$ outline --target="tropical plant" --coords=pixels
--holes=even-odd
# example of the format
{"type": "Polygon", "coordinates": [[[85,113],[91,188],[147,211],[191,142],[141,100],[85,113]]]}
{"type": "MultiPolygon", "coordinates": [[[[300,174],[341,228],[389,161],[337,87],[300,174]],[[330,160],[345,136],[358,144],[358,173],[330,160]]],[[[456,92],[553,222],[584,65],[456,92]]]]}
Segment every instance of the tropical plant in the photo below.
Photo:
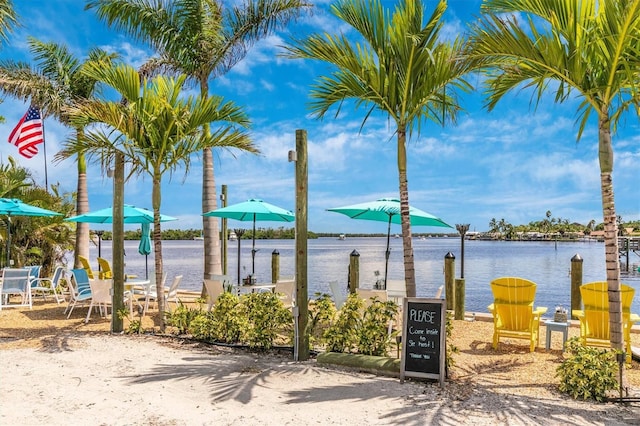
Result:
{"type": "MultiPolygon", "coordinates": [[[[298,16],[302,9],[311,6],[299,0],[248,0],[239,5],[226,8],[221,0],[157,0],[153,2],[146,0],[92,0],[87,3],[87,9],[95,9],[98,17],[114,28],[150,45],[157,51],[158,57],[152,58],[144,67],[145,71],[162,70],[183,73],[199,84],[201,96],[208,96],[210,78],[223,75],[244,57],[252,45],[298,16]]],[[[213,274],[221,274],[221,254],[217,218],[203,216],[204,270],[204,279],[211,279],[213,274]]],[[[205,147],[202,152],[203,172],[203,188],[202,213],[217,209],[212,150],[205,147]]],[[[209,133],[209,127],[204,125],[205,133],[209,133]]],[[[227,144],[220,141],[219,147],[227,144]]]]}
{"type": "Polygon", "coordinates": [[[556,368],[556,376],[560,378],[559,390],[570,395],[575,399],[579,398],[586,400],[591,398],[601,402],[606,398],[606,392],[615,389],[617,384],[616,377],[619,367],[616,361],[616,351],[584,346],[578,337],[574,337],[566,342],[566,346],[570,355],[556,368]]]}
{"type": "Polygon", "coordinates": [[[8,35],[12,32],[12,28],[18,24],[17,20],[17,16],[14,9],[13,4],[11,0],[0,0],[0,38],[3,42],[8,40],[8,35]]]}
{"type": "MultiPolygon", "coordinates": [[[[163,268],[160,213],[162,177],[167,173],[171,174],[180,167],[184,168],[185,177],[189,170],[191,155],[221,143],[230,148],[238,148],[251,152],[256,151],[243,128],[249,124],[246,116],[241,109],[217,96],[183,98],[182,91],[186,77],[181,75],[176,79],[160,76],[149,80],[140,76],[137,70],[124,64],[110,67],[96,66],[86,70],[87,74],[113,88],[121,97],[122,101],[88,100],[69,110],[75,124],[84,125],[100,122],[106,126],[93,128],[80,139],[68,141],[62,154],[84,153],[106,164],[110,164],[116,155],[121,154],[130,168],[129,174],[148,174],[152,180],[152,204],[154,215],[153,237],[155,261],[155,273],[158,295],[165,291],[161,288],[163,268]],[[202,125],[211,122],[220,123],[219,129],[213,134],[202,132],[202,125]]],[[[164,300],[159,297],[158,306],[160,312],[164,311],[164,300]]],[[[160,327],[164,330],[164,319],[160,327]]]]}
{"type": "MultiPolygon", "coordinates": [[[[8,41],[9,34],[13,31],[14,26],[18,25],[17,16],[14,9],[12,2],[9,0],[0,0],[0,42],[4,42],[8,41]]],[[[4,122],[4,117],[0,115],[0,122],[4,122]]]]}
{"type": "Polygon", "coordinates": [[[599,1],[555,0],[485,0],[482,6],[483,16],[472,29],[466,56],[472,66],[485,69],[487,73],[488,108],[492,110],[507,92],[525,87],[535,88],[535,97],[539,102],[547,91],[553,91],[555,102],[565,102],[576,93],[582,100],[577,110],[579,122],[577,138],[581,138],[592,114],[597,115],[599,164],[600,168],[602,204],[605,233],[606,271],[609,290],[610,332],[612,346],[617,349],[623,349],[622,311],[620,285],[620,267],[618,259],[618,228],[613,189],[613,167],[614,153],[611,133],[629,108],[640,109],[640,95],[637,83],[640,76],[640,0],[599,1]]]}
{"type": "Polygon", "coordinates": [[[18,196],[21,190],[36,185],[29,171],[25,168],[20,166],[13,157],[9,156],[6,163],[0,164],[0,198],[12,198],[18,196]]]}
{"type": "MultiPolygon", "coordinates": [[[[0,228],[0,239],[3,253],[9,227],[11,227],[11,256],[15,265],[24,265],[39,264],[43,266],[42,274],[51,274],[56,265],[64,264],[66,260],[65,253],[73,248],[73,230],[70,223],[62,221],[74,208],[72,194],[60,194],[58,185],[52,185],[51,191],[47,191],[43,188],[36,185],[29,170],[18,165],[13,158],[9,156],[8,163],[0,165],[0,198],[17,198],[26,203],[60,212],[62,216],[50,217],[34,217],[12,216],[10,221],[7,216],[2,216],[0,228]]],[[[2,254],[2,260],[7,257],[2,254]]]]}
{"type": "Polygon", "coordinates": [[[365,106],[367,110],[362,126],[376,109],[387,115],[396,124],[397,154],[405,278],[409,298],[417,295],[411,233],[407,168],[407,143],[415,129],[419,135],[422,121],[429,120],[444,124],[445,118],[454,118],[459,108],[455,89],[470,89],[463,77],[467,70],[466,63],[456,60],[462,43],[457,41],[452,44],[439,40],[442,23],[441,19],[448,4],[443,0],[439,2],[430,18],[424,23],[423,3],[417,0],[403,0],[398,3],[393,14],[389,15],[379,0],[340,0],[331,7],[333,14],[352,28],[360,39],[352,41],[343,35],[319,34],[310,36],[302,40],[293,40],[287,48],[288,57],[323,61],[335,69],[330,76],[322,76],[312,88],[310,110],[322,120],[332,106],[353,99],[355,107],[365,106]]]}
{"type": "Polygon", "coordinates": [[[327,351],[346,353],[352,352],[356,348],[359,341],[358,329],[361,319],[361,312],[364,306],[364,300],[360,298],[356,293],[351,293],[347,298],[334,321],[325,331],[323,337],[326,344],[327,351]]]}
{"type": "MultiPolygon", "coordinates": [[[[30,37],[28,43],[36,64],[33,68],[28,63],[9,61],[0,62],[0,91],[22,100],[31,102],[42,110],[44,116],[51,115],[63,124],[74,128],[78,139],[82,137],[83,127],[70,125],[66,109],[93,97],[97,88],[97,81],[82,73],[86,66],[98,63],[108,63],[116,57],[100,49],[92,49],[84,62],[72,55],[65,46],[53,43],[46,43],[30,37]]],[[[77,154],[77,174],[76,215],[88,213],[89,209],[86,162],[82,153],[77,154]]],[[[89,256],[89,223],[77,223],[74,255],[74,265],[79,265],[78,256],[89,256]]]]}

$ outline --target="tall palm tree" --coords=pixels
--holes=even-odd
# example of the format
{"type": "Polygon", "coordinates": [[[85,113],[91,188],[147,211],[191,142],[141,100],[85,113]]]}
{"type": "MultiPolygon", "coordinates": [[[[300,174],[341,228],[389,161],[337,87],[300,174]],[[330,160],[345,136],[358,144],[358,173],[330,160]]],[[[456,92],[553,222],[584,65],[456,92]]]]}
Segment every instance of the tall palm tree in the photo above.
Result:
{"type": "MultiPolygon", "coordinates": [[[[54,43],[46,43],[30,37],[28,43],[36,64],[35,68],[24,62],[4,61],[0,63],[0,91],[24,101],[30,100],[41,109],[44,115],[51,115],[63,124],[70,126],[69,118],[66,113],[66,108],[93,97],[97,91],[97,80],[86,77],[83,73],[83,68],[96,63],[109,63],[116,56],[100,49],[91,49],[84,62],[73,56],[65,46],[54,43]]],[[[89,209],[86,162],[83,153],[77,155],[77,182],[76,211],[78,215],[88,213],[89,209]]],[[[79,266],[78,256],[89,257],[89,223],[78,223],[76,230],[75,259],[74,264],[79,266]]],[[[82,136],[83,127],[72,126],[78,139],[82,136]]]]}
{"type": "Polygon", "coordinates": [[[3,41],[7,41],[9,33],[12,33],[12,28],[18,24],[17,17],[13,4],[12,0],[0,0],[0,39],[3,41]]]}
{"type": "Polygon", "coordinates": [[[454,118],[459,108],[454,89],[470,89],[463,77],[467,70],[465,64],[455,60],[461,43],[448,44],[439,40],[442,18],[447,6],[446,1],[441,0],[425,24],[423,6],[419,0],[404,0],[399,2],[392,16],[383,8],[380,0],[339,0],[332,8],[332,12],[353,29],[361,40],[354,42],[342,35],[312,35],[302,40],[295,40],[287,48],[289,57],[318,60],[334,66],[332,75],[321,77],[311,90],[312,101],[310,108],[317,118],[323,118],[334,104],[342,105],[344,101],[353,100],[355,107],[365,106],[367,110],[362,127],[375,109],[385,113],[395,122],[397,137],[397,154],[405,278],[408,297],[416,296],[415,273],[410,226],[406,145],[414,130],[420,133],[422,121],[430,120],[443,124],[446,118],[454,118]]]}
{"type": "MultiPolygon", "coordinates": [[[[105,164],[111,164],[116,154],[121,154],[129,167],[129,174],[148,174],[152,180],[152,204],[154,215],[154,228],[153,232],[157,294],[163,294],[162,282],[163,264],[160,214],[162,177],[167,173],[171,174],[181,166],[188,173],[192,155],[206,148],[221,146],[254,152],[255,148],[244,130],[249,123],[245,113],[231,102],[225,102],[218,96],[184,98],[181,93],[187,76],[180,76],[176,79],[160,76],[151,80],[143,79],[135,68],[123,65],[106,68],[96,66],[86,70],[87,75],[112,87],[120,96],[123,101],[88,100],[68,111],[77,125],[102,123],[107,129],[99,127],[88,130],[82,139],[70,141],[66,146],[67,152],[83,152],[105,164]],[[202,131],[203,125],[212,121],[220,124],[217,132],[210,134],[202,131]]],[[[164,312],[164,298],[158,298],[159,311],[164,312]]],[[[164,329],[164,320],[161,316],[161,328],[164,329]]]]}
{"type": "MultiPolygon", "coordinates": [[[[228,7],[220,0],[89,0],[86,9],[96,9],[97,15],[111,26],[126,33],[152,46],[159,54],[145,65],[146,70],[170,70],[185,74],[199,84],[202,97],[208,95],[210,79],[224,74],[243,58],[254,43],[297,17],[302,9],[311,6],[300,0],[248,0],[239,5],[228,7]]],[[[215,274],[221,274],[221,258],[218,222],[215,217],[203,217],[204,261],[204,278],[209,279],[215,274]]],[[[202,213],[217,209],[213,156],[211,149],[207,148],[202,151],[203,168],[202,213]]],[[[205,132],[209,132],[209,127],[205,125],[205,132]]]]}
{"type": "MultiPolygon", "coordinates": [[[[14,26],[18,25],[17,16],[11,0],[0,0],[0,42],[3,43],[8,41],[8,36],[12,31],[14,26]]],[[[0,122],[4,122],[4,117],[0,115],[0,122]]],[[[0,103],[2,102],[0,99],[0,103]]]]}
{"type": "Polygon", "coordinates": [[[564,102],[575,94],[583,100],[578,108],[579,128],[577,136],[579,140],[592,114],[597,116],[602,205],[605,230],[606,273],[609,291],[611,343],[614,348],[623,349],[621,298],[616,215],[612,176],[614,155],[611,133],[629,107],[640,107],[639,88],[636,84],[640,75],[640,0],[597,1],[593,0],[485,0],[482,7],[485,14],[472,30],[467,58],[475,65],[487,69],[488,106],[490,110],[511,90],[532,86],[539,101],[550,90],[556,102],[564,102]],[[524,16],[524,20],[517,20],[515,16],[524,16]]]}

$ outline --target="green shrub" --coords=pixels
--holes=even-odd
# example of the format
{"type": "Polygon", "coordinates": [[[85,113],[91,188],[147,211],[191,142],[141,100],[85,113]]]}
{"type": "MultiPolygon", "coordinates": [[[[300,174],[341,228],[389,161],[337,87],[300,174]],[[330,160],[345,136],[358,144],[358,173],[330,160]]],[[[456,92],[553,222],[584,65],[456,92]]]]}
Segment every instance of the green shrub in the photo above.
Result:
{"type": "Polygon", "coordinates": [[[293,317],[289,309],[285,308],[282,302],[277,295],[271,292],[259,292],[246,294],[241,297],[241,303],[246,306],[249,325],[244,335],[244,339],[251,348],[270,349],[273,345],[276,338],[284,326],[293,322],[293,317]]]}
{"type": "Polygon", "coordinates": [[[190,325],[192,320],[202,313],[201,305],[195,309],[190,309],[181,302],[180,301],[178,307],[173,311],[168,311],[164,312],[167,325],[175,327],[178,334],[186,334],[189,330],[190,325]]]}
{"type": "Polygon", "coordinates": [[[454,314],[450,311],[446,311],[446,321],[445,330],[446,334],[445,366],[446,376],[449,377],[449,372],[455,365],[455,361],[452,354],[458,353],[459,349],[453,344],[451,339],[453,328],[453,320],[454,314]]]}
{"type": "Polygon", "coordinates": [[[361,317],[361,311],[364,305],[364,301],[360,297],[355,294],[350,294],[342,307],[338,313],[334,323],[328,328],[324,334],[324,338],[327,346],[327,351],[347,353],[352,352],[357,346],[359,340],[358,329],[361,317]]]}
{"type": "Polygon", "coordinates": [[[358,353],[377,356],[386,356],[392,340],[395,341],[396,330],[389,334],[389,325],[398,312],[398,306],[392,301],[382,302],[378,300],[374,300],[365,310],[358,331],[359,338],[357,348],[358,353]]]}
{"type": "Polygon", "coordinates": [[[214,321],[210,312],[202,312],[190,321],[189,330],[190,334],[196,339],[208,341],[213,339],[214,321]]]}
{"type": "Polygon", "coordinates": [[[220,295],[215,304],[212,311],[212,317],[213,321],[212,325],[211,338],[216,341],[226,343],[239,343],[244,331],[248,326],[248,320],[246,307],[241,304],[238,296],[229,292],[225,292],[220,295]]]}
{"type": "Polygon", "coordinates": [[[598,401],[603,401],[606,397],[606,392],[616,388],[617,384],[616,375],[618,371],[618,364],[616,360],[616,352],[611,350],[599,349],[582,345],[579,338],[576,337],[568,340],[567,347],[571,356],[558,367],[556,376],[560,377],[559,391],[569,394],[575,399],[587,399],[592,398],[598,401]]]}
{"type": "Polygon", "coordinates": [[[334,303],[329,294],[321,294],[317,293],[315,302],[309,308],[309,320],[307,325],[309,332],[310,344],[317,346],[323,347],[325,344],[324,334],[336,317],[337,311],[334,303]]]}

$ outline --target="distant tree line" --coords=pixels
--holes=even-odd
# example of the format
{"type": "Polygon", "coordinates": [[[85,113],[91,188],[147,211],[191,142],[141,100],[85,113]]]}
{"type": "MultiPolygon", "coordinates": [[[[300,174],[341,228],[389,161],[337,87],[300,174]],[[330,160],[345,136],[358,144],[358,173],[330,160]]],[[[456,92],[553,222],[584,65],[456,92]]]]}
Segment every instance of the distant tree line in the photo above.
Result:
{"type": "MultiPolygon", "coordinates": [[[[523,233],[534,232],[547,235],[551,235],[556,234],[562,236],[571,234],[576,235],[581,233],[584,235],[590,235],[592,231],[604,230],[604,223],[596,224],[596,220],[592,220],[585,225],[558,217],[553,217],[551,211],[547,211],[544,219],[537,221],[533,221],[528,224],[522,225],[513,225],[503,219],[497,220],[493,217],[489,223],[489,233],[500,234],[509,240],[523,233]]],[[[622,217],[618,215],[618,228],[620,237],[627,234],[626,228],[632,228],[634,233],[640,231],[640,221],[623,222],[622,217]]]]}
{"type": "MultiPolygon", "coordinates": [[[[288,228],[280,227],[276,229],[270,228],[256,228],[256,239],[295,239],[295,228],[288,228]]],[[[202,229],[168,229],[162,231],[162,240],[191,240],[196,239],[202,236],[202,229]]],[[[139,240],[141,237],[141,231],[139,228],[135,230],[125,230],[124,235],[125,240],[139,240]]],[[[241,237],[242,240],[249,240],[253,238],[253,229],[243,229],[245,231],[241,237]]],[[[102,240],[112,240],[112,231],[103,231],[102,240]]],[[[313,239],[318,238],[317,234],[309,231],[308,238],[313,239]]],[[[229,233],[238,228],[229,228],[229,233]]]]}

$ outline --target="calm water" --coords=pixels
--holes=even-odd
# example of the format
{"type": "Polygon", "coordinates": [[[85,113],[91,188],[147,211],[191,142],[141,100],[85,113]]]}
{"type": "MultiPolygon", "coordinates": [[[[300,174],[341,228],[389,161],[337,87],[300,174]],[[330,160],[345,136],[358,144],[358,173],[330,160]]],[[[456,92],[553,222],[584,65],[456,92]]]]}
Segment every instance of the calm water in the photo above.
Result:
{"type": "MultiPolygon", "coordinates": [[[[559,304],[570,308],[570,276],[571,258],[578,253],[583,259],[583,282],[606,280],[604,261],[604,244],[594,242],[521,242],[465,241],[464,277],[466,281],[466,311],[485,312],[492,299],[489,283],[492,279],[502,276],[520,276],[538,283],[536,306],[546,306],[551,310],[559,304]]],[[[343,241],[331,238],[308,240],[308,266],[309,294],[312,298],[316,292],[330,293],[329,282],[335,280],[343,284],[346,290],[350,255],[355,249],[360,255],[360,287],[371,287],[376,279],[374,271],[384,274],[384,262],[385,238],[348,238],[343,241]]],[[[450,251],[456,256],[456,278],[460,278],[460,238],[432,238],[424,240],[414,239],[414,251],[418,296],[432,296],[440,285],[444,284],[444,256],[450,251]]],[[[170,281],[174,275],[184,275],[181,288],[200,290],[203,271],[203,241],[163,241],[163,262],[170,281]]],[[[271,282],[271,254],[276,249],[280,255],[280,276],[294,276],[294,240],[257,240],[255,266],[257,282],[271,282]]],[[[137,253],[137,241],[125,241],[125,268],[127,273],[145,277],[145,257],[137,253]]],[[[403,279],[402,238],[392,238],[389,265],[389,279],[403,279]]],[[[640,273],[632,272],[628,274],[623,272],[623,282],[637,289],[632,311],[640,313],[640,273]]],[[[241,277],[251,273],[251,241],[241,240],[241,277]]],[[[235,279],[237,275],[237,242],[230,241],[228,249],[228,273],[235,279]]],[[[102,242],[101,255],[111,260],[111,242],[102,242]]],[[[634,272],[640,263],[640,257],[632,253],[630,258],[634,272]]],[[[154,258],[152,254],[148,258],[149,274],[153,275],[154,258]]],[[[98,248],[91,246],[92,265],[98,253],[98,248]]]]}

